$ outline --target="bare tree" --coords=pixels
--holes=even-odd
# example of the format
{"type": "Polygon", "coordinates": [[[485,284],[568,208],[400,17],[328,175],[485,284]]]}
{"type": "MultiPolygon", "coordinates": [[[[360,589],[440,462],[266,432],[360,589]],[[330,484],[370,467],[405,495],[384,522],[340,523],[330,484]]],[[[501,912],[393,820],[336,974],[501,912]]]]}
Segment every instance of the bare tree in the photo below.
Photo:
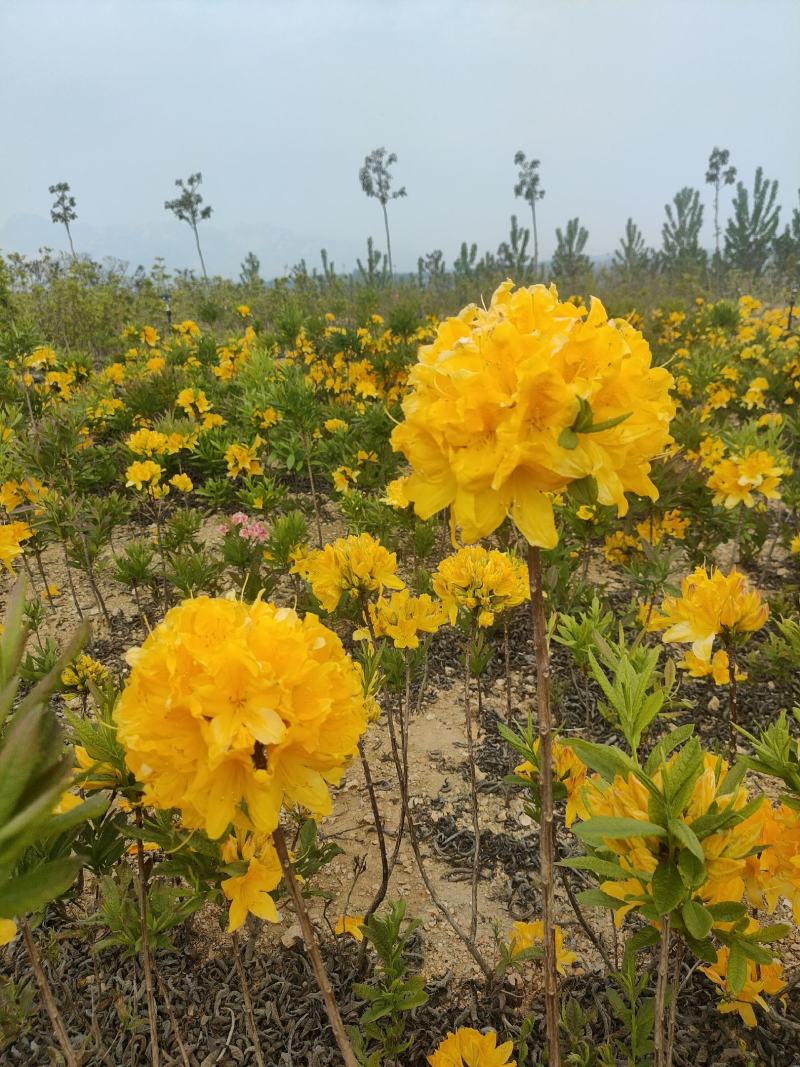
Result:
{"type": "Polygon", "coordinates": [[[374,150],[365,157],[364,163],[359,172],[359,178],[362,189],[368,197],[378,199],[382,209],[386,236],[389,273],[393,278],[393,268],[387,207],[388,201],[407,196],[405,186],[395,191],[391,191],[391,176],[389,168],[398,161],[395,153],[388,154],[384,146],[374,150]]]}
{"type": "Polygon", "coordinates": [[[719,202],[720,192],[723,185],[732,185],[736,177],[736,167],[729,165],[730,154],[729,150],[715,147],[710,155],[705,179],[706,183],[714,186],[714,223],[715,245],[715,262],[718,263],[720,259],[720,245],[721,229],[719,223],[719,202]]]}
{"type": "Polygon", "coordinates": [[[200,221],[208,219],[212,213],[211,206],[201,207],[203,199],[198,190],[202,182],[202,174],[198,172],[191,175],[186,180],[178,179],[174,183],[181,191],[180,196],[173,200],[165,202],[165,209],[173,212],[179,220],[187,223],[191,228],[193,232],[204,278],[207,283],[208,277],[199,239],[198,226],[200,221]]]}
{"type": "Polygon", "coordinates": [[[75,198],[71,195],[69,182],[59,182],[49,187],[49,193],[56,197],[51,208],[51,219],[53,223],[61,224],[65,227],[73,260],[77,259],[72,239],[70,228],[70,223],[77,219],[77,214],[75,210],[76,204],[75,198]]]}
{"type": "Polygon", "coordinates": [[[532,215],[532,230],[534,242],[533,255],[533,274],[535,279],[538,272],[538,237],[536,213],[536,201],[544,198],[545,190],[540,187],[540,177],[538,170],[541,162],[537,159],[526,160],[525,152],[520,150],[515,154],[514,161],[519,168],[518,180],[514,188],[515,197],[521,197],[529,203],[532,215]]]}

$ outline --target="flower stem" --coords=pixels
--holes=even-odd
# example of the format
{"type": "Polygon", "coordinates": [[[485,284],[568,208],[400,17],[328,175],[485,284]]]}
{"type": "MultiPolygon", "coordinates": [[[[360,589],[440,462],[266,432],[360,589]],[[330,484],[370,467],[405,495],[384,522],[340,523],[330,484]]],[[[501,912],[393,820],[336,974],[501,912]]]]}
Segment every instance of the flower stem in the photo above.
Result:
{"type": "Polygon", "coordinates": [[[257,1067],[266,1067],[261,1046],[253,1008],[253,1003],[242,957],[238,933],[235,930],[232,934],[235,962],[244,1001],[247,1025],[253,1045],[257,1067]]]}
{"type": "Polygon", "coordinates": [[[552,720],[550,702],[550,669],[543,595],[540,548],[528,545],[528,558],[534,647],[536,659],[536,682],[539,740],[539,766],[541,815],[540,824],[540,864],[542,895],[545,1005],[549,1067],[560,1067],[559,1019],[560,1011],[555,942],[554,858],[555,838],[554,830],[552,756],[552,720]]]}
{"type": "Polygon", "coordinates": [[[51,988],[41,964],[40,958],[27,920],[21,919],[20,924],[26,948],[41,996],[55,1034],[60,1045],[68,1067],[78,1067],[78,1062],[74,1051],[72,1047],[62,1018],[54,998],[51,988]]]}
{"type": "Polygon", "coordinates": [[[307,951],[321,992],[332,1029],[346,1067],[359,1067],[343,1023],[319,949],[305,904],[293,870],[282,828],[279,825],[273,833],[273,840],[281,865],[287,889],[291,897],[302,932],[307,951]]]}
{"type": "MultiPolygon", "coordinates": [[[[137,835],[136,844],[138,879],[137,885],[141,936],[141,949],[151,1041],[151,1067],[160,1067],[160,1052],[158,1036],[158,1027],[153,978],[153,964],[149,941],[147,918],[147,883],[144,860],[144,851],[142,837],[137,835]]],[[[142,813],[140,805],[136,810],[136,824],[138,829],[142,830],[142,813]]]]}
{"type": "Polygon", "coordinates": [[[655,1000],[654,1067],[667,1067],[667,1053],[665,1045],[665,1017],[666,999],[669,980],[670,916],[662,916],[660,930],[660,948],[655,1000]]]}
{"type": "Polygon", "coordinates": [[[677,1017],[677,1008],[680,991],[680,985],[681,969],[684,951],[684,939],[678,936],[673,969],[668,1025],[665,1067],[672,1067],[677,1017]]]}
{"type": "Polygon", "coordinates": [[[730,646],[728,650],[729,690],[729,759],[732,765],[736,758],[737,742],[738,706],[738,692],[736,675],[737,671],[737,664],[734,649],[730,646]]]}
{"type": "Polygon", "coordinates": [[[480,833],[476,773],[473,734],[473,721],[470,688],[470,663],[474,640],[474,622],[471,623],[465,651],[464,684],[465,726],[466,731],[469,771],[470,797],[473,836],[474,840],[472,860],[471,891],[470,936],[474,942],[477,932],[478,904],[478,885],[480,870],[480,833]]]}

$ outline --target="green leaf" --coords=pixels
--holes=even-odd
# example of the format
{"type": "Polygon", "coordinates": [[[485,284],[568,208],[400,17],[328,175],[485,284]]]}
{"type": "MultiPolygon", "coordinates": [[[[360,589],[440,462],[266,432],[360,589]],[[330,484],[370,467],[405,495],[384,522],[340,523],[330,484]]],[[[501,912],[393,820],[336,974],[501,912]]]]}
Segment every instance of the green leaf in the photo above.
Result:
{"type": "Polygon", "coordinates": [[[594,856],[578,856],[559,861],[558,865],[572,869],[581,870],[588,870],[599,876],[620,879],[630,876],[619,864],[594,856]]]}
{"type": "Polygon", "coordinates": [[[665,828],[654,823],[643,820],[621,817],[600,816],[591,818],[574,826],[573,831],[578,837],[591,843],[601,843],[605,839],[612,839],[646,837],[656,837],[663,838],[667,836],[667,832],[665,828]]]}
{"type": "Polygon", "coordinates": [[[572,749],[581,761],[592,770],[601,775],[604,780],[612,783],[615,776],[627,777],[630,773],[637,773],[639,769],[634,761],[618,749],[612,746],[593,743],[575,738],[564,738],[563,743],[572,749]]]}
{"type": "Polygon", "coordinates": [[[684,903],[681,913],[684,923],[689,934],[698,941],[704,940],[708,935],[713,925],[714,919],[709,910],[699,901],[691,900],[684,903]]]}
{"type": "Polygon", "coordinates": [[[687,849],[682,849],[679,854],[678,859],[678,867],[685,882],[690,888],[695,889],[699,887],[705,881],[706,873],[706,867],[705,862],[699,860],[695,854],[687,849]]]}
{"type": "Polygon", "coordinates": [[[788,936],[791,931],[791,926],[787,924],[772,924],[761,928],[749,935],[750,939],[757,942],[768,943],[781,940],[788,936]]]}
{"type": "Polygon", "coordinates": [[[74,855],[48,862],[37,868],[14,879],[0,888],[0,917],[7,918],[26,915],[39,910],[47,904],[61,896],[73,883],[84,861],[84,857],[74,855]]]}
{"type": "Polygon", "coordinates": [[[673,860],[662,860],[658,865],[653,875],[652,888],[654,901],[660,915],[665,915],[671,912],[685,897],[686,889],[677,866],[673,860]]]}
{"type": "Polygon", "coordinates": [[[737,993],[741,992],[745,984],[747,976],[747,958],[743,950],[738,943],[734,943],[730,948],[727,975],[728,983],[732,992],[737,993]]]}
{"type": "Polygon", "coordinates": [[[588,906],[610,908],[608,909],[616,910],[624,905],[624,902],[603,892],[598,889],[589,889],[578,894],[578,900],[588,906]]]}
{"type": "Polygon", "coordinates": [[[675,819],[669,819],[667,826],[670,834],[685,848],[689,850],[697,859],[704,863],[705,861],[705,855],[701,844],[693,830],[687,824],[675,819]]]}
{"type": "Polygon", "coordinates": [[[105,795],[97,794],[87,799],[66,812],[51,817],[42,829],[42,837],[51,837],[69,830],[87,820],[101,817],[108,810],[109,802],[105,795]]]}
{"type": "Polygon", "coordinates": [[[748,912],[745,904],[734,901],[724,901],[714,904],[708,905],[708,909],[716,923],[727,922],[736,922],[748,912]]]}

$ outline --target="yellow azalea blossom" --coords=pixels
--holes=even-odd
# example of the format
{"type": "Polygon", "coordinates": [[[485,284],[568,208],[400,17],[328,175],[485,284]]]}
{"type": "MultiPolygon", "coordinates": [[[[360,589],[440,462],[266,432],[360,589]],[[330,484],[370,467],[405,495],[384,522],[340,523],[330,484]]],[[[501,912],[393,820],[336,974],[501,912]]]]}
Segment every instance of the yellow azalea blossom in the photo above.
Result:
{"type": "Polygon", "coordinates": [[[300,805],[317,818],[331,813],[330,784],[338,784],[367,724],[361,673],[346,653],[339,638],[310,613],[302,620],[294,611],[257,600],[252,605],[229,599],[199,596],[172,608],[141,646],[126,655],[132,671],[114,711],[119,740],[125,748],[127,765],[144,787],[144,802],[160,809],[177,808],[186,827],[204,829],[210,838],[218,838],[230,824],[268,834],[276,828],[282,805],[300,805]]]}
{"type": "Polygon", "coordinates": [[[719,1002],[718,1009],[721,1013],[737,1013],[746,1025],[751,1028],[757,1025],[755,1005],[765,1010],[769,1007],[763,994],[772,995],[780,993],[786,986],[780,963],[766,964],[757,964],[751,960],[747,959],[747,976],[743,988],[737,993],[731,991],[727,976],[729,960],[729,949],[723,946],[718,950],[716,964],[699,967],[701,971],[720,988],[723,999],[719,1002]]]}
{"type": "MultiPolygon", "coordinates": [[[[685,670],[692,677],[704,677],[711,676],[716,685],[727,685],[730,681],[730,670],[728,653],[724,650],[716,650],[710,660],[701,659],[689,649],[678,662],[678,666],[685,670]]],[[[744,682],[747,678],[747,674],[737,668],[736,673],[736,682],[744,682]]]]}
{"type": "Polygon", "coordinates": [[[480,627],[492,626],[496,615],[517,606],[530,597],[530,590],[527,564],[506,553],[477,546],[467,546],[442,561],[432,576],[432,587],[443,603],[452,624],[455,624],[460,609],[474,616],[480,627]]]}
{"type": "Polygon", "coordinates": [[[100,687],[106,684],[109,680],[109,674],[106,668],[99,662],[86,654],[80,654],[73,663],[64,669],[61,674],[61,682],[64,686],[85,692],[89,690],[90,684],[100,687]]]}
{"type": "Polygon", "coordinates": [[[445,613],[441,604],[436,602],[427,593],[415,597],[409,589],[405,588],[392,594],[390,598],[382,598],[368,606],[369,627],[354,632],[354,638],[361,639],[370,637],[370,627],[376,638],[386,637],[391,640],[395,648],[418,648],[420,643],[418,634],[423,633],[431,634],[436,632],[445,621],[445,613]]]}
{"type": "Polygon", "coordinates": [[[87,791],[114,788],[119,784],[117,772],[110,764],[94,760],[83,746],[75,745],[74,750],[76,761],[75,776],[80,788],[87,791]]]}
{"type": "Polygon", "coordinates": [[[154,347],[158,344],[159,336],[155,328],[151,326],[144,326],[140,334],[140,339],[142,342],[150,347],[154,347]]]}
{"type": "Polygon", "coordinates": [[[192,481],[188,475],[184,473],[178,473],[169,479],[169,484],[182,493],[190,493],[193,489],[193,485],[192,481]]]}
{"type": "Polygon", "coordinates": [[[346,466],[341,466],[333,472],[332,477],[334,488],[339,492],[345,494],[349,493],[358,478],[358,472],[346,466]]]}
{"type": "Polygon", "coordinates": [[[792,554],[800,554],[800,533],[791,538],[789,547],[792,554]]]}
{"type": "Polygon", "coordinates": [[[163,454],[167,451],[168,439],[167,435],[149,428],[145,427],[130,435],[125,442],[127,446],[134,454],[150,457],[163,454]]]}
{"type": "Polygon", "coordinates": [[[223,860],[228,864],[241,859],[247,862],[247,871],[242,875],[232,876],[222,881],[221,886],[224,895],[230,902],[227,932],[233,933],[243,925],[249,913],[269,922],[276,923],[279,919],[276,905],[271,893],[281,882],[282,870],[277,853],[269,837],[249,834],[240,846],[236,837],[229,838],[222,847],[223,860]]]}
{"type": "Polygon", "coordinates": [[[404,476],[393,480],[386,486],[386,490],[383,498],[383,502],[397,509],[404,509],[410,505],[411,501],[406,492],[407,479],[404,476]]]}
{"type": "Polygon", "coordinates": [[[20,487],[18,483],[14,481],[5,481],[0,487],[0,505],[6,512],[10,512],[23,503],[25,498],[20,491],[20,487]]]}
{"type": "Polygon", "coordinates": [[[9,572],[13,571],[12,562],[23,554],[22,542],[32,537],[32,532],[29,526],[23,522],[16,521],[0,525],[0,562],[9,572]]]}
{"type": "Polygon", "coordinates": [[[235,478],[242,474],[256,475],[263,474],[264,469],[257,455],[263,441],[257,435],[252,444],[248,446],[236,443],[229,446],[224,454],[228,469],[228,477],[235,478]]]}
{"type": "Polygon", "coordinates": [[[685,532],[689,524],[689,519],[681,516],[679,509],[674,509],[654,516],[636,525],[636,529],[642,540],[657,546],[664,538],[671,537],[677,540],[684,540],[685,532]]]}
{"type": "Polygon", "coordinates": [[[58,802],[52,810],[53,815],[65,814],[83,802],[81,797],[73,793],[65,792],[60,798],[58,802]]]}
{"type": "Polygon", "coordinates": [[[516,1061],[510,1058],[513,1052],[513,1041],[508,1041],[498,1047],[496,1034],[492,1031],[485,1034],[471,1028],[461,1028],[451,1033],[440,1043],[435,1052],[427,1057],[429,1067],[516,1067],[516,1061]]]}
{"type": "Polygon", "coordinates": [[[752,450],[741,456],[736,456],[720,461],[706,482],[707,487],[714,492],[713,503],[730,509],[743,502],[747,508],[752,508],[756,502],[753,494],[757,492],[768,499],[779,499],[778,485],[785,469],[774,457],[764,450],[752,450]]]}
{"type": "Polygon", "coordinates": [[[609,562],[615,565],[623,565],[629,562],[632,554],[641,550],[640,541],[620,530],[605,537],[602,550],[605,557],[609,562]]]}
{"type": "MultiPolygon", "coordinates": [[[[509,936],[509,948],[512,959],[523,951],[543,944],[544,932],[542,919],[531,922],[513,922],[509,936]]],[[[556,954],[556,968],[560,974],[565,975],[567,966],[578,961],[577,954],[564,948],[564,936],[562,928],[557,925],[554,927],[556,954]]]]}
{"type": "Polygon", "coordinates": [[[364,919],[363,915],[354,916],[344,915],[340,915],[335,926],[335,936],[350,935],[358,942],[362,942],[364,936],[362,930],[364,919]]]}
{"type": "Polygon", "coordinates": [[[17,931],[16,923],[12,919],[4,918],[0,918],[0,946],[8,945],[13,940],[16,935],[17,931]]]}
{"type": "Polygon", "coordinates": [[[758,875],[758,891],[763,897],[770,912],[774,911],[779,899],[783,899],[791,906],[795,923],[800,925],[800,811],[782,803],[774,811],[770,810],[762,836],[767,846],[761,854],[758,875]]]}
{"type": "Polygon", "coordinates": [[[578,480],[593,478],[601,504],[615,504],[621,516],[628,510],[626,491],[657,498],[657,491],[649,477],[652,459],[670,442],[669,424],[676,407],[669,395],[673,377],[663,368],[652,367],[649,347],[640,333],[623,320],[609,321],[601,303],[593,298],[589,311],[559,301],[555,288],[538,285],[516,290],[508,280],[495,291],[488,310],[472,305],[439,325],[434,343],[420,349],[403,404],[405,420],[392,431],[392,444],[411,464],[407,492],[422,520],[447,507],[467,543],[491,534],[509,515],[529,543],[552,549],[557,542],[551,494],[561,492],[578,480]]]}
{"type": "Polygon", "coordinates": [[[694,656],[709,663],[715,637],[720,636],[727,641],[733,636],[757,631],[765,625],[769,615],[769,608],[758,591],[752,588],[746,576],[735,568],[727,575],[716,569],[709,571],[701,566],[681,581],[681,596],[669,596],[664,599],[660,614],[654,612],[648,625],[649,632],[664,631],[662,640],[666,643],[690,644],[694,656]]]}
{"type": "Polygon", "coordinates": [[[246,304],[238,305],[236,309],[238,314],[242,317],[246,317],[250,315],[251,311],[250,307],[246,304]]]}
{"type": "Polygon", "coordinates": [[[390,552],[368,533],[338,539],[318,550],[296,556],[291,573],[297,573],[310,584],[313,592],[325,611],[335,611],[343,595],[359,599],[383,593],[384,589],[399,590],[405,585],[396,574],[397,561],[395,554],[390,552]]]}
{"type": "Polygon", "coordinates": [[[126,487],[134,487],[137,491],[141,491],[146,487],[155,488],[160,480],[163,469],[159,464],[151,460],[133,462],[126,470],[126,487]]]}
{"type": "Polygon", "coordinates": [[[323,423],[324,427],[328,432],[333,433],[348,430],[348,424],[343,420],[339,418],[330,418],[323,423]]]}
{"type": "MultiPolygon", "coordinates": [[[[586,818],[586,811],[582,797],[587,775],[587,768],[569,746],[562,744],[556,737],[552,742],[552,760],[553,776],[566,790],[566,800],[565,825],[570,828],[576,818],[586,818]]],[[[520,777],[530,780],[538,777],[538,767],[527,760],[515,767],[514,773],[520,777]]],[[[534,752],[538,753],[540,741],[538,737],[534,742],[534,752]]]]}

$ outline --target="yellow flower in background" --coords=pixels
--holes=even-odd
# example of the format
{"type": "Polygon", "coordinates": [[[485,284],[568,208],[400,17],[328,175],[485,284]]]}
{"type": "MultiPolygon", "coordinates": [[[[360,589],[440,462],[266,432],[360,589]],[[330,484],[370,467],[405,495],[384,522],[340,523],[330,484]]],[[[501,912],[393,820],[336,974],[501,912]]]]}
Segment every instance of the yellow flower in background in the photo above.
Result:
{"type": "Polygon", "coordinates": [[[34,536],[30,528],[25,522],[17,521],[0,525],[0,562],[9,572],[13,571],[12,562],[23,554],[22,542],[34,536]]]}
{"type": "Polygon", "coordinates": [[[0,946],[8,945],[13,940],[17,933],[16,923],[12,919],[4,918],[0,918],[0,946]]]}
{"type": "Polygon", "coordinates": [[[168,440],[167,435],[149,428],[145,427],[130,435],[125,442],[127,446],[134,454],[150,457],[154,455],[162,455],[167,452],[168,440]]]}
{"type": "MultiPolygon", "coordinates": [[[[396,648],[418,648],[420,643],[418,634],[422,633],[433,634],[443,625],[446,617],[442,605],[434,600],[426,593],[415,597],[409,589],[405,588],[392,594],[390,598],[382,598],[368,605],[368,615],[373,632],[377,638],[385,637],[390,639],[396,648]]],[[[370,637],[369,628],[357,630],[353,636],[357,639],[365,639],[370,637]]]]}
{"type": "Polygon", "coordinates": [[[137,491],[141,491],[147,486],[153,491],[158,485],[163,469],[159,464],[151,460],[133,462],[126,470],[126,487],[134,487],[137,491]]]}
{"type": "Polygon", "coordinates": [[[350,493],[358,478],[358,472],[347,466],[341,466],[333,472],[332,477],[334,488],[339,492],[345,494],[350,493]]]}
{"type": "Polygon", "coordinates": [[[516,1061],[509,1058],[513,1051],[513,1042],[509,1041],[497,1047],[497,1035],[492,1031],[485,1034],[471,1028],[462,1028],[450,1033],[439,1045],[434,1053],[427,1057],[430,1067],[516,1067],[516,1061]]]}
{"type": "MultiPolygon", "coordinates": [[[[531,922],[513,922],[509,936],[509,948],[512,959],[525,950],[543,945],[544,932],[542,919],[531,922]]],[[[556,952],[556,968],[560,974],[565,975],[567,966],[578,961],[579,956],[575,953],[564,948],[564,936],[562,928],[557,925],[554,928],[556,952]]]]}
{"type": "Polygon", "coordinates": [[[731,990],[728,978],[728,969],[730,957],[729,949],[723,946],[718,950],[716,964],[701,966],[700,970],[715,984],[720,987],[722,999],[717,1008],[722,1013],[737,1013],[746,1025],[751,1028],[757,1025],[755,1005],[765,1010],[769,1007],[763,995],[774,995],[780,993],[786,987],[780,963],[759,964],[747,959],[747,975],[744,986],[739,992],[735,993],[731,990]]]}
{"type": "Polygon", "coordinates": [[[468,543],[489,535],[509,514],[529,543],[551,548],[558,543],[550,494],[564,491],[575,481],[593,478],[601,504],[615,504],[620,515],[627,513],[626,491],[657,498],[657,491],[649,477],[651,461],[667,444],[675,405],[668,393],[673,379],[665,369],[652,367],[649,347],[641,334],[623,320],[610,322],[601,303],[593,298],[589,311],[559,301],[555,288],[538,285],[515,290],[510,280],[496,289],[488,310],[473,305],[439,325],[434,343],[420,349],[418,363],[410,370],[409,391],[402,403],[405,421],[394,429],[391,443],[411,464],[407,492],[422,520],[449,506],[453,523],[468,543]]]}
{"type": "MultiPolygon", "coordinates": [[[[704,677],[711,676],[716,685],[726,685],[730,683],[730,665],[728,653],[724,650],[717,650],[709,660],[702,659],[689,649],[678,662],[678,666],[685,670],[692,677],[704,677]]],[[[736,681],[741,682],[747,680],[747,674],[737,668],[736,673],[736,681]]]]}
{"type": "Polygon", "coordinates": [[[169,479],[169,484],[182,493],[190,493],[193,489],[193,484],[189,476],[184,473],[178,473],[169,479]]]}
{"type": "Polygon", "coordinates": [[[154,347],[158,344],[159,338],[157,330],[151,326],[144,326],[140,334],[140,339],[142,342],[150,347],[154,347]]]}
{"type": "Polygon", "coordinates": [[[224,454],[227,465],[229,478],[235,478],[244,473],[252,475],[263,474],[263,466],[258,458],[258,452],[263,442],[257,435],[252,444],[248,446],[236,443],[229,446],[224,454]]]}
{"type": "Polygon", "coordinates": [[[328,432],[333,433],[348,430],[348,424],[343,420],[339,418],[330,418],[323,423],[324,427],[328,432]]]}
{"type": "MultiPolygon", "coordinates": [[[[563,744],[555,737],[552,742],[552,761],[553,777],[566,791],[566,801],[565,824],[569,828],[577,817],[586,818],[586,813],[582,799],[583,789],[587,776],[587,768],[568,745],[563,744]]],[[[539,767],[526,760],[514,768],[514,774],[533,782],[539,775],[539,767]]],[[[532,748],[538,754],[540,742],[537,737],[532,748]]]]}
{"type": "Polygon", "coordinates": [[[282,805],[300,805],[317,818],[331,813],[330,784],[337,784],[367,724],[361,672],[345,652],[340,639],[311,613],[301,619],[294,611],[259,601],[249,605],[233,600],[200,596],[171,609],[142,645],[126,655],[132,671],[113,714],[129,768],[144,785],[144,802],[161,809],[177,808],[187,828],[203,828],[212,839],[220,836],[229,825],[270,834],[277,825],[282,805]]]}
{"type": "Polygon", "coordinates": [[[337,921],[335,929],[335,936],[350,935],[358,942],[362,942],[364,936],[362,930],[364,919],[363,915],[354,916],[344,915],[340,915],[337,921]]]}
{"type": "Polygon", "coordinates": [[[747,508],[752,508],[756,502],[753,494],[757,492],[768,499],[780,499],[778,486],[785,469],[774,457],[764,450],[751,450],[743,456],[735,456],[721,461],[706,482],[707,487],[714,492],[713,503],[730,509],[743,502],[747,508]]]}
{"type": "Polygon", "coordinates": [[[492,626],[496,615],[517,606],[530,597],[530,590],[527,565],[521,560],[506,553],[477,546],[467,546],[442,561],[432,576],[432,589],[441,599],[453,625],[460,609],[474,616],[480,628],[492,626]]]}
{"type": "Polygon", "coordinates": [[[9,480],[0,485],[0,505],[6,512],[10,512],[23,503],[25,499],[20,490],[20,486],[17,482],[9,480]]]}
{"type": "Polygon", "coordinates": [[[397,562],[396,555],[389,551],[368,533],[338,539],[321,549],[302,554],[295,560],[292,570],[310,584],[314,594],[326,612],[335,611],[343,595],[356,599],[368,598],[375,594],[382,594],[385,589],[400,590],[405,585],[396,573],[397,562]]]}
{"type": "Polygon", "coordinates": [[[238,314],[243,318],[249,316],[251,312],[249,305],[241,304],[236,309],[238,314]]]}
{"type": "Polygon", "coordinates": [[[679,508],[655,515],[636,525],[636,529],[642,540],[657,546],[663,539],[669,537],[679,540],[685,539],[685,532],[689,525],[689,519],[682,517],[679,508]]]}
{"type": "Polygon", "coordinates": [[[636,538],[620,530],[604,537],[603,553],[608,562],[617,565],[625,565],[630,561],[632,554],[641,550],[640,541],[636,538]]]}
{"type": "Polygon", "coordinates": [[[763,627],[769,617],[769,608],[758,591],[751,586],[746,576],[734,567],[727,576],[715,568],[708,572],[704,567],[700,567],[682,580],[680,596],[669,596],[664,599],[660,614],[654,613],[648,625],[649,632],[664,631],[662,639],[665,643],[677,643],[690,644],[693,654],[700,659],[710,663],[714,638],[720,636],[727,641],[734,636],[753,632],[763,627]]]}
{"type": "Polygon", "coordinates": [[[63,670],[60,677],[62,685],[80,692],[88,692],[91,684],[101,688],[109,681],[110,675],[106,668],[98,661],[86,654],[80,654],[73,663],[63,670]]]}
{"type": "Polygon", "coordinates": [[[790,551],[792,554],[796,554],[800,553],[800,534],[796,534],[790,541],[790,551]]]}
{"type": "Polygon", "coordinates": [[[270,838],[266,836],[248,834],[241,843],[234,837],[228,838],[222,848],[222,857],[227,865],[240,860],[247,862],[247,871],[242,875],[232,876],[222,881],[221,886],[224,895],[231,903],[229,911],[228,932],[236,932],[244,923],[249,913],[269,922],[276,923],[279,919],[276,905],[271,893],[281,882],[282,871],[279,859],[270,838]]]}
{"type": "Polygon", "coordinates": [[[401,477],[394,480],[387,484],[384,496],[382,501],[392,507],[399,509],[404,509],[410,505],[411,501],[408,497],[406,491],[407,478],[401,477]]]}

